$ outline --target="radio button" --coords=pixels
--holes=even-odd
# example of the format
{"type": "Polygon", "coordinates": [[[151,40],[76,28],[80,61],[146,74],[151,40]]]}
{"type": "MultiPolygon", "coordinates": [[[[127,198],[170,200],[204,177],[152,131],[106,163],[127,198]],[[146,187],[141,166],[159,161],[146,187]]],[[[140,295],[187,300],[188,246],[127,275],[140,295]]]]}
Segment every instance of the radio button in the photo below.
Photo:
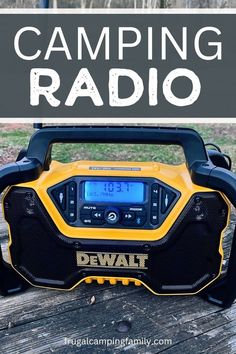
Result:
{"type": "Polygon", "coordinates": [[[162,214],[166,213],[169,208],[174,200],[176,196],[176,194],[172,191],[166,188],[161,188],[161,210],[162,214]]]}
{"type": "Polygon", "coordinates": [[[137,215],[134,222],[136,226],[141,226],[145,224],[146,220],[146,216],[137,215]]]}
{"type": "Polygon", "coordinates": [[[76,195],[76,184],[75,182],[71,182],[68,184],[69,196],[75,197],[76,195]]]}
{"type": "Polygon", "coordinates": [[[84,224],[91,224],[92,226],[93,220],[88,216],[83,216],[82,215],[81,220],[84,224]]]}
{"type": "Polygon", "coordinates": [[[105,211],[105,219],[108,224],[115,224],[119,221],[120,217],[119,212],[117,209],[113,208],[110,208],[105,211]]]}
{"type": "Polygon", "coordinates": [[[54,197],[57,204],[62,211],[65,211],[66,207],[66,188],[67,187],[64,186],[54,189],[52,193],[54,197]]]}
{"type": "Polygon", "coordinates": [[[155,182],[152,186],[152,191],[151,195],[152,199],[158,199],[159,191],[159,185],[156,183],[155,182]]]}
{"type": "Polygon", "coordinates": [[[151,208],[153,212],[157,211],[158,209],[158,200],[154,199],[153,199],[151,203],[151,208]]]}
{"type": "Polygon", "coordinates": [[[73,198],[69,197],[69,202],[68,200],[69,208],[76,206],[74,205],[76,205],[76,201],[75,198],[73,198]]]}
{"type": "Polygon", "coordinates": [[[122,225],[126,226],[135,227],[139,227],[143,226],[146,222],[146,216],[137,216],[133,219],[135,220],[124,220],[122,223],[122,225]]]}
{"type": "Polygon", "coordinates": [[[157,225],[158,223],[159,222],[157,213],[152,213],[151,216],[151,222],[153,225],[157,225]]]}
{"type": "Polygon", "coordinates": [[[76,214],[74,210],[69,210],[68,217],[68,218],[70,222],[74,222],[76,219],[76,214]]]}
{"type": "Polygon", "coordinates": [[[83,205],[80,210],[80,213],[83,214],[90,214],[90,212],[97,209],[97,206],[95,205],[83,205]]]}
{"type": "Polygon", "coordinates": [[[132,212],[127,211],[129,212],[124,212],[123,215],[123,219],[129,221],[134,220],[135,216],[135,213],[131,211],[132,212]]]}
{"type": "Polygon", "coordinates": [[[102,211],[98,211],[94,210],[91,212],[91,215],[93,219],[98,219],[96,220],[100,219],[103,219],[104,213],[102,211]]]}
{"type": "Polygon", "coordinates": [[[83,215],[82,217],[81,215],[81,222],[86,225],[101,225],[105,223],[105,220],[103,219],[94,219],[89,216],[90,215],[85,216],[87,215],[83,215]]]}

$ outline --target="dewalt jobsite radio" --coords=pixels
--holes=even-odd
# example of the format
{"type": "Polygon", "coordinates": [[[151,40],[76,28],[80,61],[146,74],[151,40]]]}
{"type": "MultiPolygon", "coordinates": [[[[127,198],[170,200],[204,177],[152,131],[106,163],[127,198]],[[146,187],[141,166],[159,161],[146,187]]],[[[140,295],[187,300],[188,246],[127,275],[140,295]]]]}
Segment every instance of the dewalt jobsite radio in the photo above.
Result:
{"type": "Polygon", "coordinates": [[[84,281],[88,284],[94,280],[101,284],[105,281],[115,284],[119,281],[126,285],[133,281],[137,285],[143,285],[156,295],[202,294],[208,301],[224,307],[230,306],[236,296],[236,246],[234,237],[227,271],[222,275],[223,250],[222,237],[230,216],[230,204],[236,206],[236,176],[230,170],[228,159],[221,152],[212,150],[207,152],[202,139],[197,132],[191,129],[144,127],[44,127],[34,133],[25,152],[21,152],[16,162],[0,168],[0,191],[6,190],[3,196],[4,215],[9,227],[9,243],[10,265],[1,258],[0,273],[0,291],[3,296],[22,291],[31,285],[39,287],[66,290],[71,290],[84,281]],[[78,161],[71,163],[61,163],[51,160],[51,151],[53,143],[162,144],[173,144],[182,146],[187,163],[176,166],[154,162],[78,161]]]}

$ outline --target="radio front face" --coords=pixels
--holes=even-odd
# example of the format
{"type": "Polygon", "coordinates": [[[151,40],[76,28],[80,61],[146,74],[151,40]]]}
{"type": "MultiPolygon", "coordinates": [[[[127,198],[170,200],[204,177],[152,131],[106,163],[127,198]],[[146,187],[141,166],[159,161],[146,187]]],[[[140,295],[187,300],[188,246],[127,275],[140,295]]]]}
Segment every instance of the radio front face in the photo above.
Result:
{"type": "Polygon", "coordinates": [[[222,232],[228,223],[229,209],[227,201],[219,192],[195,185],[191,182],[186,166],[173,166],[151,163],[135,163],[135,171],[133,163],[104,163],[82,161],[72,163],[67,165],[56,163],[37,180],[11,187],[4,198],[4,214],[9,225],[10,235],[9,247],[12,265],[26,280],[37,286],[65,289],[71,289],[85,279],[122,279],[127,283],[127,279],[140,282],[156,294],[190,294],[197,293],[220,275],[223,254],[222,247],[222,232]]]}
{"type": "Polygon", "coordinates": [[[163,222],[174,206],[180,196],[180,192],[166,184],[154,178],[114,177],[76,176],[68,179],[48,189],[48,193],[66,223],[75,227],[117,228],[152,229],[158,228],[163,222]]]}

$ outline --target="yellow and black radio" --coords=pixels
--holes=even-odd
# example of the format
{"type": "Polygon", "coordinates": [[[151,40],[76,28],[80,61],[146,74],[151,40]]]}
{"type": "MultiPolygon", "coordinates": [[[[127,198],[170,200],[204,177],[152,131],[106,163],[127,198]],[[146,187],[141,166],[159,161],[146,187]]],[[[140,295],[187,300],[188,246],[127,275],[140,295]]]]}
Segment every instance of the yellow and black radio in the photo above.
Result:
{"type": "Polygon", "coordinates": [[[236,295],[236,246],[234,237],[227,271],[222,276],[222,265],[223,255],[222,238],[230,216],[230,204],[236,205],[236,176],[231,172],[227,158],[218,151],[207,151],[202,139],[197,132],[191,129],[144,127],[111,127],[45,127],[39,130],[32,136],[27,150],[15,162],[0,169],[0,191],[5,190],[3,201],[4,216],[9,226],[9,243],[10,265],[1,258],[0,269],[0,294],[6,295],[22,291],[31,285],[41,287],[69,290],[73,289],[83,281],[89,283],[95,280],[99,283],[109,281],[113,284],[120,281],[126,285],[130,282],[147,287],[154,294],[201,294],[209,301],[224,307],[230,306],[236,295]],[[176,144],[183,147],[186,163],[176,166],[154,162],[80,161],[65,164],[51,160],[51,150],[54,143],[176,144]]]}

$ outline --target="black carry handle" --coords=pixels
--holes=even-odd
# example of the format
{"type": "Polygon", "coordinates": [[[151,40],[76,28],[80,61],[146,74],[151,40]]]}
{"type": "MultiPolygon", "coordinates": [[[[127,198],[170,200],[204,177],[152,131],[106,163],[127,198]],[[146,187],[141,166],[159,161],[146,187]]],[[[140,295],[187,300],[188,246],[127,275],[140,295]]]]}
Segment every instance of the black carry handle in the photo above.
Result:
{"type": "Polygon", "coordinates": [[[198,133],[192,129],[176,128],[136,127],[105,127],[107,126],[99,127],[45,127],[35,132],[30,141],[26,155],[29,159],[34,158],[38,160],[46,171],[49,169],[51,158],[51,148],[54,143],[103,143],[126,144],[161,144],[168,145],[172,144],[182,146],[184,151],[187,166],[190,170],[195,162],[207,162],[208,159],[204,144],[202,139],[198,133]]]}

